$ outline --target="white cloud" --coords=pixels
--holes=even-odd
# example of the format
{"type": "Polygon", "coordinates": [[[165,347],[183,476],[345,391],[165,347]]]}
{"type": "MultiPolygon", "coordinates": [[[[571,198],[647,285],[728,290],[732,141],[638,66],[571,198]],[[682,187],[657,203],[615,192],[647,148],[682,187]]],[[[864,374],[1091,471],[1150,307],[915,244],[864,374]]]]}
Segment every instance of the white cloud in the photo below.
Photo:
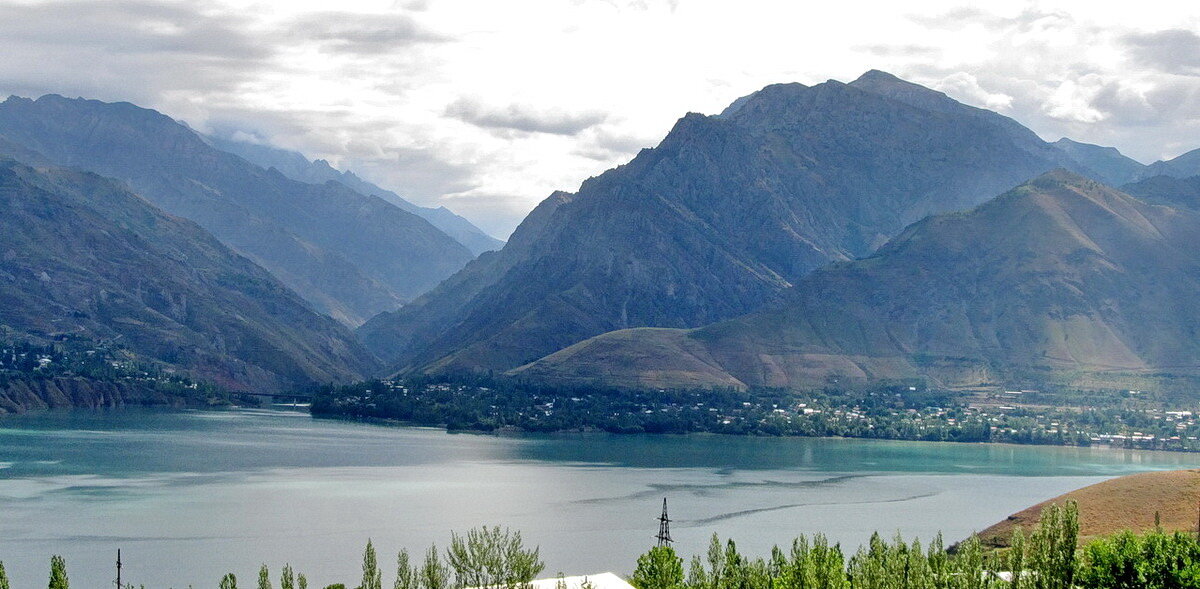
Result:
{"type": "Polygon", "coordinates": [[[503,237],[540,200],[556,189],[574,190],[583,179],[623,162],[658,141],[685,111],[716,113],[734,99],[772,82],[849,80],[874,67],[937,88],[963,101],[1009,114],[1050,140],[1066,134],[1076,139],[1113,145],[1144,161],[1175,155],[1200,143],[1200,64],[1196,60],[1200,15],[1177,3],[1146,0],[1135,5],[1058,0],[996,0],[984,9],[966,1],[800,3],[754,0],[732,3],[715,0],[511,0],[326,1],[204,0],[0,1],[0,34],[6,57],[0,61],[0,90],[28,95],[52,92],[134,102],[164,111],[199,128],[243,132],[350,168],[425,205],[445,204],[503,237]]]}

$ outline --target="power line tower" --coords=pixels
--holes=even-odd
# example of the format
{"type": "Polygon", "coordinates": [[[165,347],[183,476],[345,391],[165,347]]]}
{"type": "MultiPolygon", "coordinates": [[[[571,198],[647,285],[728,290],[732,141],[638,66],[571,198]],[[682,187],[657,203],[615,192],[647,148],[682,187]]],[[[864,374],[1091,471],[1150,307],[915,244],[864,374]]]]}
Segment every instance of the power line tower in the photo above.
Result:
{"type": "Polygon", "coordinates": [[[670,534],[669,524],[671,520],[668,518],[667,504],[667,500],[664,496],[662,515],[658,518],[660,523],[659,531],[656,537],[658,541],[658,547],[664,547],[669,546],[673,541],[670,534]]]}

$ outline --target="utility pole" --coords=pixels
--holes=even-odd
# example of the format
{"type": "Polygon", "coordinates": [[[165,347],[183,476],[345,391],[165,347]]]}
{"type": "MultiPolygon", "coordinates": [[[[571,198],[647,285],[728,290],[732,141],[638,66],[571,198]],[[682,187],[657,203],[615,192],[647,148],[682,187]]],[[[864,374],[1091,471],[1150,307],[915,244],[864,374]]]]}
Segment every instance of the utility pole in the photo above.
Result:
{"type": "Polygon", "coordinates": [[[670,520],[668,516],[667,505],[667,499],[664,497],[662,514],[659,519],[660,524],[658,533],[656,537],[658,541],[658,547],[664,547],[669,546],[673,541],[670,534],[669,526],[670,520]]]}
{"type": "Polygon", "coordinates": [[[122,570],[121,552],[119,548],[118,551],[116,564],[117,574],[116,583],[117,589],[125,589],[122,583],[122,579],[121,568],[122,570]]]}

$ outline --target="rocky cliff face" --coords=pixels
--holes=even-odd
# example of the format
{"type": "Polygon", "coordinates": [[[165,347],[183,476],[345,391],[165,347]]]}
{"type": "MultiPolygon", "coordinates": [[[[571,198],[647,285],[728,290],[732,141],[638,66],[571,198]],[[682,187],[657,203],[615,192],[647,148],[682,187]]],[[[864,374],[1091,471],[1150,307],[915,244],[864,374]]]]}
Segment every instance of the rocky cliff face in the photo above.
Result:
{"type": "Polygon", "coordinates": [[[596,382],[632,386],[738,386],[817,387],[834,382],[922,378],[941,386],[993,385],[1024,378],[1091,386],[1115,386],[1134,375],[1194,380],[1200,373],[1200,286],[1200,216],[1191,211],[1150,204],[1063,170],[1035,179],[969,212],[944,214],[915,223],[869,258],[830,265],[801,280],[776,307],[695,330],[631,330],[612,332],[574,345],[518,370],[523,376],[565,382],[596,382]]]}
{"type": "Polygon", "coordinates": [[[364,377],[376,367],[373,359],[343,326],[316,311],[262,268],[234,253],[194,223],[161,212],[117,182],[91,174],[62,169],[33,169],[9,160],[0,160],[0,327],[44,338],[67,337],[120,344],[137,354],[236,390],[275,389],[315,382],[346,381],[364,377]]]}
{"type": "Polygon", "coordinates": [[[185,405],[185,400],[180,397],[157,391],[154,387],[133,382],[107,382],[75,377],[62,377],[51,379],[14,379],[0,385],[0,414],[17,414],[38,410],[76,408],[99,409],[134,405],[167,406],[177,407],[185,405]]]}
{"type": "Polygon", "coordinates": [[[136,192],[169,213],[193,220],[226,244],[255,261],[310,302],[317,309],[351,326],[379,312],[394,309],[452,274],[473,257],[472,253],[428,222],[377,197],[360,194],[340,183],[308,184],[262,168],[208,145],[195,132],[159,113],[126,103],[108,103],[50,95],[34,100],[12,97],[0,105],[0,145],[14,145],[56,164],[89,170],[127,182],[136,192]]]}
{"type": "Polygon", "coordinates": [[[907,225],[929,214],[971,207],[1034,176],[1060,166],[1088,170],[1009,118],[960,104],[940,93],[872,71],[850,85],[832,81],[810,87],[797,84],[774,85],[739,100],[719,116],[690,114],[681,119],[657,148],[644,150],[629,163],[585,182],[577,194],[556,193],[529,216],[502,251],[484,255],[433,291],[396,312],[378,316],[358,331],[370,348],[400,371],[506,370],[606,330],[640,326],[692,327],[742,314],[776,300],[782,291],[824,263],[867,255],[907,225]]]}

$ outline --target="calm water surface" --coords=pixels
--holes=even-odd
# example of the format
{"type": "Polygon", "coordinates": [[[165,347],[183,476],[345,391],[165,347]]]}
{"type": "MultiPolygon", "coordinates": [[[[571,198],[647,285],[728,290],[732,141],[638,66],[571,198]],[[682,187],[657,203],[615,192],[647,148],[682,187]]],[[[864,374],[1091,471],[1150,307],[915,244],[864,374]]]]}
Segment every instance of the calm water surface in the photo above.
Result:
{"type": "Polygon", "coordinates": [[[929,537],[940,529],[953,541],[1031,504],[1106,478],[1139,471],[1200,466],[1200,455],[1060,448],[815,439],[581,435],[494,437],[310,419],[306,414],[266,411],[176,412],[56,412],[0,419],[0,553],[16,588],[45,584],[50,554],[64,554],[73,584],[83,589],[111,586],[115,550],[123,549],[125,580],[151,587],[215,587],[223,572],[234,571],[246,585],[263,562],[276,571],[286,562],[309,574],[311,587],[336,582],[357,585],[362,547],[370,536],[389,565],[400,547],[422,552],[429,543],[447,544],[450,532],[489,522],[512,526],[541,547],[548,573],[630,572],[638,555],[652,544],[663,496],[669,497],[677,547],[686,554],[702,552],[712,532],[737,539],[746,551],[760,553],[801,533],[822,531],[845,546],[857,546],[874,530],[929,537]]]}

